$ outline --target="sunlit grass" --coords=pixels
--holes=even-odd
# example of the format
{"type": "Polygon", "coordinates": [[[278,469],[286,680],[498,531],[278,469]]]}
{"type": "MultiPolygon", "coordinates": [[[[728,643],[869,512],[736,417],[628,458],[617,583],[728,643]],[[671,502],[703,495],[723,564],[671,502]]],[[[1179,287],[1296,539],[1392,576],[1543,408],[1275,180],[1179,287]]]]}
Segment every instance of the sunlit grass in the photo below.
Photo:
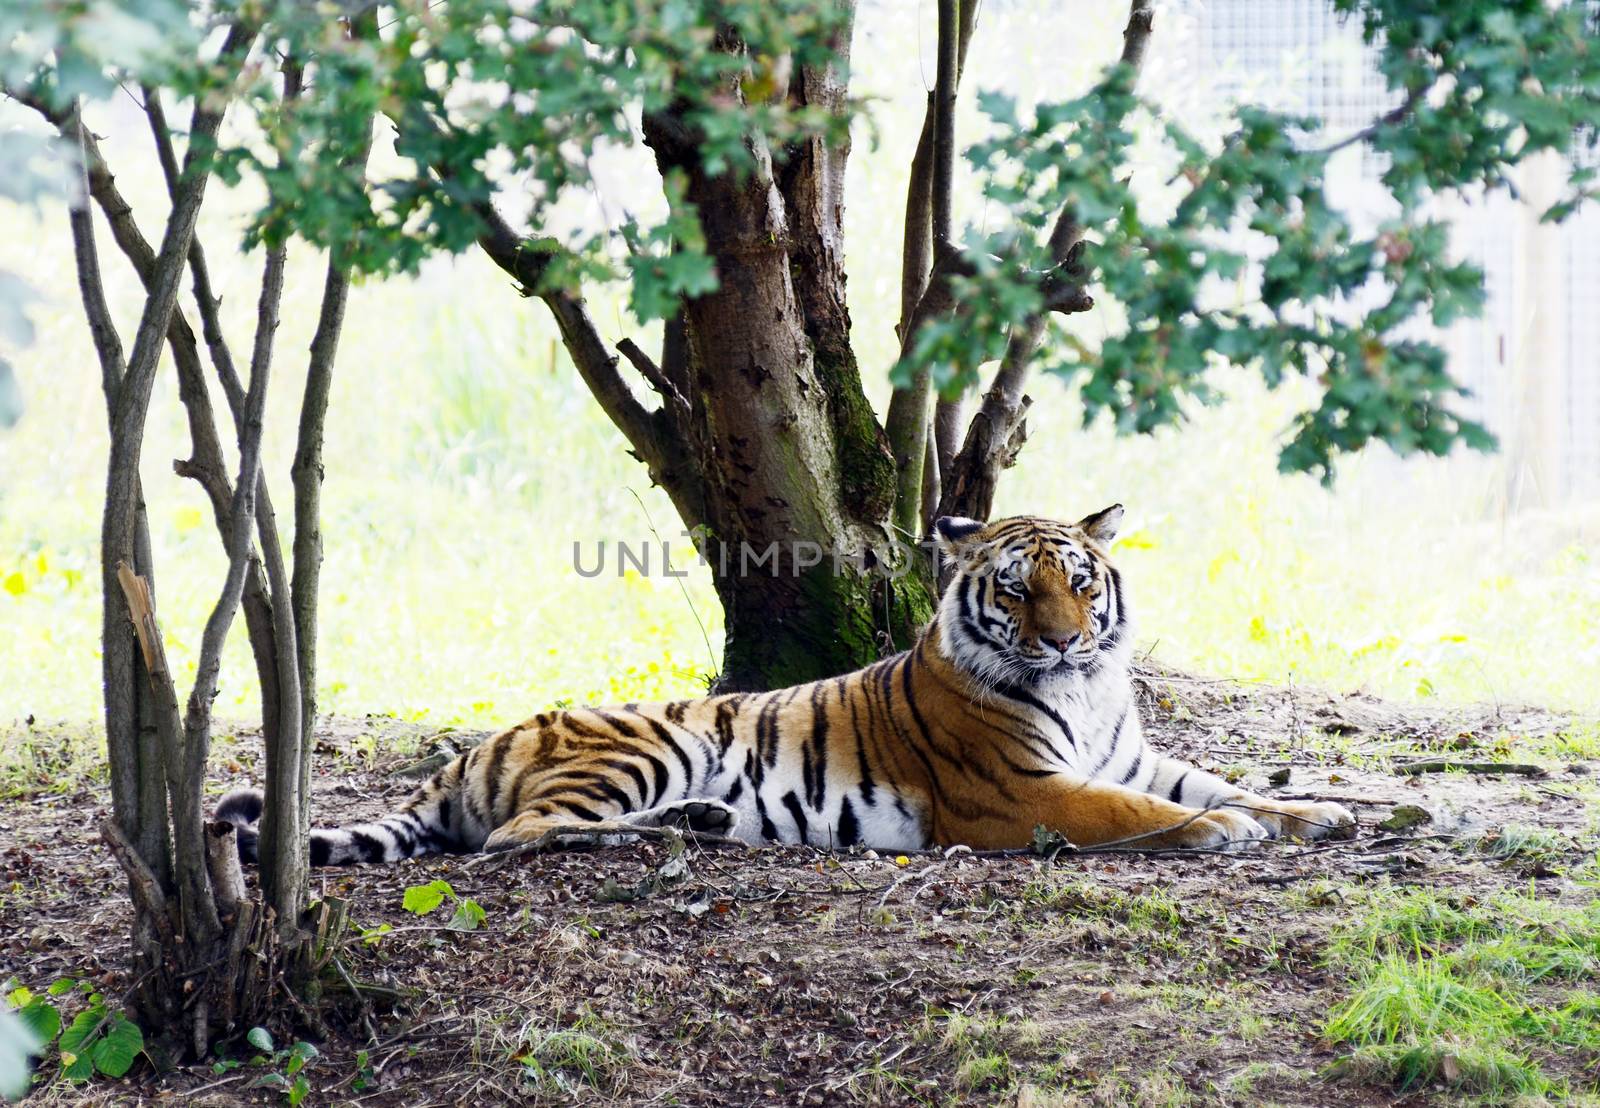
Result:
{"type": "Polygon", "coordinates": [[[1335,1069],[1357,1077],[1387,1081],[1404,1091],[1432,1081],[1491,1099],[1566,1091],[1546,1074],[1538,1058],[1576,1048],[1591,1050],[1600,1042],[1600,1013],[1592,999],[1600,970],[1600,901],[1563,902],[1530,894],[1501,893],[1488,902],[1460,901],[1426,890],[1379,889],[1363,892],[1348,924],[1336,929],[1329,948],[1329,965],[1350,975],[1348,996],[1331,1010],[1323,1031],[1328,1040],[1351,1048],[1335,1069]]]}

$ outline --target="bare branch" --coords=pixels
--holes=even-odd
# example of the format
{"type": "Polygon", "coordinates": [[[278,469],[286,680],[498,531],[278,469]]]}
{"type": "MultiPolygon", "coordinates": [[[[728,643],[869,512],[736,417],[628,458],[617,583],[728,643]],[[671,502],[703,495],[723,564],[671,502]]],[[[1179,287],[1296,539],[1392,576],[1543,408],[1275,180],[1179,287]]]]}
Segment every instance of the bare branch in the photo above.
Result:
{"type": "Polygon", "coordinates": [[[1399,105],[1380,116],[1367,126],[1325,146],[1308,152],[1317,155],[1329,155],[1352,145],[1370,140],[1385,128],[1397,125],[1408,118],[1434,86],[1431,80],[1410,90],[1399,105]]]}
{"type": "Polygon", "coordinates": [[[678,388],[641,348],[629,338],[624,338],[618,343],[617,348],[665,401],[682,416],[689,415],[689,404],[678,388]]]}
{"type": "Polygon", "coordinates": [[[937,442],[935,433],[931,428],[926,440],[923,467],[920,512],[922,520],[933,518],[932,514],[936,509],[940,493],[941,468],[937,452],[937,442]]]}
{"type": "MultiPolygon", "coordinates": [[[[939,279],[939,269],[951,247],[952,220],[951,199],[954,170],[954,113],[959,84],[962,29],[959,8],[975,5],[975,0],[938,0],[938,59],[936,83],[931,99],[931,151],[927,167],[928,232],[931,240],[935,271],[901,327],[902,354],[911,349],[921,324],[936,314],[947,314],[954,306],[947,284],[939,279]]],[[[894,391],[885,420],[885,431],[898,468],[893,516],[895,525],[905,533],[922,533],[923,460],[929,433],[930,374],[926,368],[916,370],[908,386],[894,391]]],[[[914,161],[908,197],[907,234],[903,260],[903,282],[910,268],[919,264],[922,226],[920,211],[912,212],[912,204],[922,204],[920,167],[914,161]]],[[[903,305],[911,301],[903,284],[903,305]]]]}
{"type": "Polygon", "coordinates": [[[233,824],[223,821],[207,823],[206,861],[215,900],[219,912],[224,918],[232,916],[247,894],[239,857],[237,830],[233,824]]]}
{"type": "MultiPolygon", "coordinates": [[[[941,488],[945,475],[950,474],[955,454],[959,449],[965,416],[965,397],[959,395],[948,399],[941,396],[935,406],[933,429],[934,452],[938,467],[941,488]]],[[[937,508],[939,497],[935,496],[924,514],[924,523],[931,523],[937,508]]]]}
{"type": "MultiPolygon", "coordinates": [[[[210,499],[218,532],[226,542],[233,495],[195,335],[181,308],[174,306],[167,337],[178,375],[180,399],[187,414],[191,443],[191,459],[174,463],[174,470],[197,481],[210,499]]],[[[154,288],[156,254],[136,223],[131,207],[122,196],[93,135],[76,120],[61,119],[62,134],[80,147],[89,192],[105,216],[117,243],[148,293],[154,288]]],[[[272,639],[271,604],[259,559],[252,557],[243,600],[251,645],[263,689],[265,731],[275,730],[277,682],[272,639]]],[[[258,500],[265,489],[258,489],[258,500]]]]}
{"type": "MultiPolygon", "coordinates": [[[[1025,436],[1023,421],[1029,402],[1022,390],[1029,369],[1045,332],[1048,312],[1067,314],[1089,310],[1094,303],[1079,281],[1078,264],[1084,230],[1068,203],[1057,216],[1047,245],[1055,268],[1043,281],[1044,312],[1023,321],[1012,330],[999,369],[970,425],[960,451],[950,465],[943,483],[938,514],[988,518],[1000,472],[1013,464],[1025,436]]],[[[1120,61],[1137,71],[1142,64],[1153,27],[1154,0],[1131,0],[1120,61]]]]}
{"type": "MultiPolygon", "coordinates": [[[[213,292],[203,246],[197,237],[191,244],[188,256],[193,291],[199,310],[203,335],[219,380],[235,421],[241,416],[244,400],[244,388],[240,380],[220,322],[220,300],[213,292]]],[[[166,119],[159,89],[147,85],[143,89],[144,107],[170,197],[176,202],[179,184],[179,166],[175,154],[171,131],[166,119]]]]}
{"type": "Polygon", "coordinates": [[[1136,70],[1141,68],[1153,26],[1154,0],[1132,0],[1128,22],[1123,33],[1124,45],[1120,61],[1136,70]]]}
{"type": "MultiPolygon", "coordinates": [[[[932,178],[934,133],[938,112],[937,89],[929,92],[923,124],[909,171],[902,262],[901,314],[896,330],[897,337],[903,341],[912,315],[925,290],[932,264],[932,178]]],[[[956,67],[957,84],[962,75],[980,4],[976,0],[960,3],[956,67]]]]}
{"type": "Polygon", "coordinates": [[[932,233],[931,228],[931,184],[932,140],[935,118],[934,95],[930,92],[928,109],[910,168],[907,191],[904,238],[902,251],[901,314],[895,329],[897,338],[903,343],[909,332],[910,319],[926,288],[930,266],[932,233]]]}
{"type": "MultiPolygon", "coordinates": [[[[117,395],[125,370],[122,348],[104,293],[89,202],[87,172],[85,176],[85,195],[69,209],[69,220],[74,246],[74,253],[81,297],[88,320],[91,336],[102,371],[102,385],[109,412],[115,412],[117,395]]],[[[81,136],[83,131],[78,110],[74,108],[70,120],[81,136]]]]}
{"type": "Polygon", "coordinates": [[[935,251],[950,242],[952,227],[952,198],[955,152],[954,116],[959,80],[958,60],[960,30],[958,23],[959,0],[938,0],[938,48],[936,86],[934,92],[935,120],[933,134],[930,197],[930,228],[935,251]]]}
{"type": "MultiPolygon", "coordinates": [[[[291,474],[294,491],[294,537],[291,588],[299,696],[298,786],[306,800],[299,805],[296,851],[305,851],[310,831],[309,784],[316,708],[317,622],[323,553],[320,512],[326,418],[331,394],[334,364],[349,294],[351,269],[342,249],[330,252],[317,328],[312,340],[291,474]]],[[[378,31],[375,11],[370,8],[350,18],[346,30],[351,39],[374,40],[378,31]]],[[[364,178],[370,153],[373,120],[369,119],[363,143],[342,168],[355,177],[364,178]]],[[[296,858],[297,865],[309,859],[296,858]]]]}

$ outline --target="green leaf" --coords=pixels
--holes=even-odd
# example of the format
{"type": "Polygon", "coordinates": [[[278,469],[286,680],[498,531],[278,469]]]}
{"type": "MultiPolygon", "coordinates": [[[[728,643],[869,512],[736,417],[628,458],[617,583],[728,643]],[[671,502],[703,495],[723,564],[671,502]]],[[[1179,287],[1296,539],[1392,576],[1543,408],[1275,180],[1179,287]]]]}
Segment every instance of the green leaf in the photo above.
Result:
{"type": "Polygon", "coordinates": [[[16,1013],[19,1020],[33,1035],[36,1042],[42,1046],[54,1042],[61,1029],[61,1017],[58,1009],[41,998],[33,998],[30,1002],[22,1006],[16,1013]]]}
{"type": "Polygon", "coordinates": [[[472,899],[462,899],[457,904],[456,909],[448,925],[452,929],[467,931],[476,930],[483,922],[486,916],[485,910],[472,899]]]}
{"type": "Polygon", "coordinates": [[[407,887],[404,893],[402,907],[407,911],[419,916],[428,914],[437,908],[448,897],[455,900],[454,891],[448,883],[442,880],[436,880],[426,885],[407,887]]]}
{"type": "Polygon", "coordinates": [[[311,1061],[318,1057],[319,1052],[313,1044],[303,1041],[298,1041],[290,1048],[289,1055],[285,1069],[288,1076],[293,1076],[298,1073],[311,1061]]]}
{"type": "Polygon", "coordinates": [[[94,1067],[103,1075],[113,1078],[120,1078],[128,1072],[143,1049],[144,1043],[141,1029],[121,1013],[116,1013],[91,1051],[94,1067]]]}
{"type": "Polygon", "coordinates": [[[292,1108],[299,1105],[310,1092],[310,1085],[306,1078],[302,1075],[295,1079],[287,1094],[288,1102],[292,1108]]]}
{"type": "Polygon", "coordinates": [[[93,1063],[91,1058],[88,1054],[80,1055],[73,1052],[63,1050],[60,1055],[62,1066],[62,1076],[70,1082],[77,1083],[87,1082],[93,1076],[93,1063]]]}
{"type": "Polygon", "coordinates": [[[251,1045],[262,1051],[269,1053],[274,1052],[274,1040],[266,1028],[258,1026],[250,1029],[246,1036],[246,1041],[251,1045]]]}
{"type": "MultiPolygon", "coordinates": [[[[65,1063],[68,1055],[76,1057],[85,1053],[89,1045],[87,1041],[101,1024],[106,1015],[106,1010],[103,1005],[94,1004],[79,1013],[65,1031],[61,1033],[59,1046],[65,1063]]],[[[86,1056],[83,1061],[90,1064],[86,1056]]]]}

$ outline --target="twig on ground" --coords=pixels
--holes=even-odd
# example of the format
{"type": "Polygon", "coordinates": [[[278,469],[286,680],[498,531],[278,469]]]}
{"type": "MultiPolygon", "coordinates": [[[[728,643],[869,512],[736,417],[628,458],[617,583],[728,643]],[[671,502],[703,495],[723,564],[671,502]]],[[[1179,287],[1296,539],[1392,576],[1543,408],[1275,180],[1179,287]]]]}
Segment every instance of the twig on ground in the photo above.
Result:
{"type": "Polygon", "coordinates": [[[1436,759],[1408,763],[1394,767],[1394,774],[1406,776],[1428,773],[1456,771],[1487,775],[1518,775],[1532,777],[1543,777],[1547,772],[1540,766],[1524,763],[1472,762],[1449,759],[1436,759]]]}

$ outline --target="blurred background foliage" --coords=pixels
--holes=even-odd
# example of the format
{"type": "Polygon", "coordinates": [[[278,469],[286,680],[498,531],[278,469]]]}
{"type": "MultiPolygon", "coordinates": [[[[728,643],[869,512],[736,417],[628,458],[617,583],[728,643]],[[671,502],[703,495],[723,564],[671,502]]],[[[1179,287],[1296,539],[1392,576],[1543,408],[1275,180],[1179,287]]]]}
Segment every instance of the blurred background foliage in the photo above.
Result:
{"type": "MultiPolygon", "coordinates": [[[[720,618],[708,575],[618,574],[615,543],[658,546],[650,520],[683,566],[693,559],[675,516],[577,378],[544,309],[521,299],[483,256],[429,259],[416,276],[363,284],[353,293],[329,420],[321,707],[486,727],[514,721],[553,701],[646,699],[699,692],[715,668],[720,618]],[[606,541],[605,573],[588,579],[574,570],[575,545],[589,567],[606,541]]],[[[1523,452],[1399,460],[1381,449],[1341,462],[1337,486],[1278,473],[1278,456],[1316,391],[1300,379],[1269,392],[1258,375],[1224,370],[1209,379],[1227,405],[1184,408],[1187,424],[1124,440],[1103,418],[1085,430],[1078,382],[1035,380],[1028,446],[1002,484],[997,511],[1076,517],[1116,500],[1131,510],[1116,556],[1137,602],[1144,640],[1158,660],[1219,676],[1364,689],[1383,695],[1600,707],[1600,506],[1572,496],[1528,495],[1523,452]]],[[[46,199],[37,210],[0,204],[0,268],[25,275],[40,299],[31,309],[34,344],[10,350],[24,414],[0,439],[0,720],[95,717],[100,707],[95,549],[107,443],[98,381],[76,294],[63,207],[46,199]]],[[[854,339],[874,402],[882,409],[894,360],[904,179],[933,72],[932,4],[866,1],[858,18],[855,92],[866,99],[848,179],[847,243],[854,339]]],[[[1086,91],[1118,49],[1122,8],[990,0],[971,49],[967,87],[1002,91],[1025,109],[1086,91]]],[[[181,687],[191,678],[200,629],[224,568],[199,489],[171,474],[170,460],[188,451],[174,381],[159,378],[144,469],[163,623],[181,687]]],[[[267,464],[274,482],[286,482],[296,399],[320,287],[320,258],[293,251],[279,344],[285,356],[268,423],[267,464]]],[[[585,169],[594,184],[550,216],[560,228],[614,228],[667,215],[638,151],[599,147],[585,169]]],[[[164,190],[134,103],[117,92],[87,114],[137,211],[163,212],[164,190]]],[[[1143,89],[1174,102],[1214,75],[1194,73],[1181,10],[1160,13],[1143,89]]],[[[249,180],[237,192],[214,191],[200,226],[209,243],[241,242],[261,202],[249,180]]],[[[259,264],[212,249],[225,320],[243,334],[254,314],[248,295],[259,264]]],[[[240,627],[225,661],[219,713],[249,718],[258,695],[240,627]]],[[[659,340],[629,315],[626,289],[595,287],[591,307],[607,339],[659,340]]],[[[964,166],[955,205],[980,232],[1005,214],[964,166]]],[[[141,302],[133,275],[108,258],[108,293],[125,327],[141,302]]],[[[1070,320],[1070,330],[1097,345],[1122,324],[1100,309],[1070,320]]],[[[961,100],[963,140],[984,135],[984,117],[970,92],[961,100]]],[[[1193,95],[1184,123],[1215,139],[1221,125],[1193,95]]],[[[375,165],[394,158],[391,129],[380,127],[375,165]]],[[[1157,190],[1166,177],[1137,171],[1131,188],[1157,190]]],[[[24,121],[5,104],[0,124],[24,121]]]]}

